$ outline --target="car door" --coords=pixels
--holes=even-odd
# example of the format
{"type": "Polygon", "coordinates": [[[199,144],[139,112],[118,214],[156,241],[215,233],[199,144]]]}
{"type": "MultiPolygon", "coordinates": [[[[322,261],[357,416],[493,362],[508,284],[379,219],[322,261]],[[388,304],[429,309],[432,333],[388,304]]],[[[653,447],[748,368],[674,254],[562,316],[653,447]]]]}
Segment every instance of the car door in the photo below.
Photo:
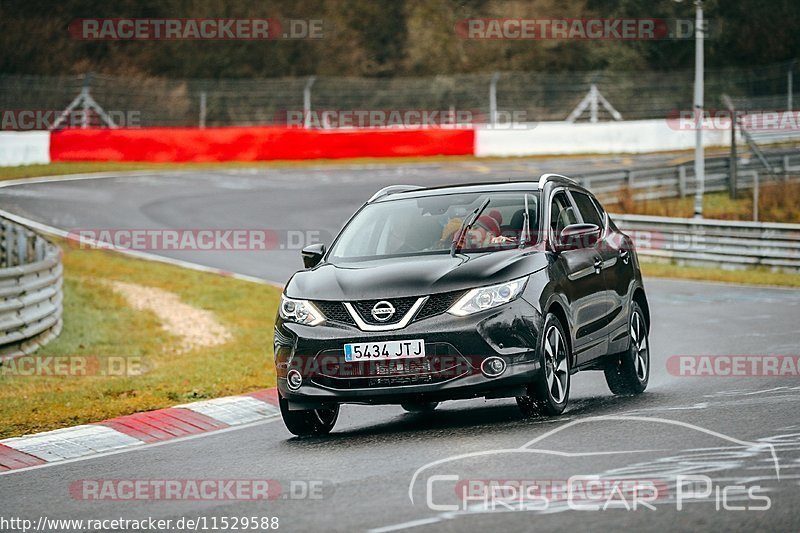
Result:
{"type": "MultiPolygon", "coordinates": [[[[561,283],[563,292],[570,304],[570,318],[573,325],[573,345],[578,365],[607,353],[607,325],[604,321],[608,312],[604,283],[600,274],[601,258],[596,247],[585,248],[560,252],[557,260],[563,270],[561,283]]],[[[554,191],[551,198],[549,229],[551,242],[556,242],[557,237],[567,225],[575,224],[581,222],[576,208],[566,190],[562,188],[554,191]]]]}
{"type": "Polygon", "coordinates": [[[602,260],[601,272],[606,291],[608,306],[607,328],[609,339],[609,353],[616,353],[626,349],[628,340],[628,322],[630,314],[630,293],[635,276],[632,254],[632,240],[608,224],[607,216],[596,199],[580,191],[571,191],[572,196],[585,222],[597,224],[602,228],[601,238],[598,242],[598,251],[602,260]]]}

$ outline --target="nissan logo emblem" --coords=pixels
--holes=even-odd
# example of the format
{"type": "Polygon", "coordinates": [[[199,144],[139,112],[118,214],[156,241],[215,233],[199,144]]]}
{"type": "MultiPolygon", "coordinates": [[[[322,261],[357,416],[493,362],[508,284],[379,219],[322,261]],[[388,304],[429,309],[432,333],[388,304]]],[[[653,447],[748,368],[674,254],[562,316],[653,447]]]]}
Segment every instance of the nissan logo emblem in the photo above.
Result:
{"type": "Polygon", "coordinates": [[[374,305],[371,311],[372,316],[376,321],[383,322],[387,321],[391,319],[395,313],[395,308],[390,302],[386,301],[380,301],[374,305]]]}

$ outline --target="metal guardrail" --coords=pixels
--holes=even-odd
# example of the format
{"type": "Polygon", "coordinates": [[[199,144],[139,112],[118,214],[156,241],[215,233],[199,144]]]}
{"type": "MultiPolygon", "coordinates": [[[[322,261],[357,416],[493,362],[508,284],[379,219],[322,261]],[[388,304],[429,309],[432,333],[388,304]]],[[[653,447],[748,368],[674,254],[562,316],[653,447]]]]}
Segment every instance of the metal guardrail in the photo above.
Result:
{"type": "MultiPolygon", "coordinates": [[[[691,196],[696,191],[696,181],[693,169],[693,161],[685,164],[668,167],[650,167],[574,174],[570,176],[605,201],[612,202],[618,199],[621,190],[628,189],[636,200],[647,200],[691,196]]],[[[761,161],[756,158],[745,160],[740,159],[737,165],[737,189],[751,188],[757,180],[762,182],[779,179],[794,172],[800,173],[800,151],[796,150],[791,151],[771,152],[765,156],[775,174],[769,173],[761,161]]],[[[726,157],[707,158],[705,166],[705,192],[719,192],[728,190],[730,175],[730,159],[726,157]]]]}
{"type": "Polygon", "coordinates": [[[6,219],[0,217],[0,360],[9,359],[30,353],[57,336],[61,332],[63,307],[62,280],[63,270],[59,248],[31,230],[6,219]]]}
{"type": "Polygon", "coordinates": [[[617,226],[632,237],[635,242],[638,254],[657,261],[670,262],[680,265],[714,266],[729,268],[745,268],[761,266],[776,270],[800,272],[800,224],[768,223],[633,215],[616,215],[610,215],[617,226]]]}

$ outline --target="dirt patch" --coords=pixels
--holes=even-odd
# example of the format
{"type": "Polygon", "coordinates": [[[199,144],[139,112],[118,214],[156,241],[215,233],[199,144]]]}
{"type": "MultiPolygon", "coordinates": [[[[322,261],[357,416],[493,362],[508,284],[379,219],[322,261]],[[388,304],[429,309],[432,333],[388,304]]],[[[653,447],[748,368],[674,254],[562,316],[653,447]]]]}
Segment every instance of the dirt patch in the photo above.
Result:
{"type": "Polygon", "coordinates": [[[185,353],[195,349],[219,345],[223,344],[231,339],[232,335],[226,327],[219,323],[213,313],[181,302],[176,294],[157,288],[112,280],[109,284],[115,292],[123,296],[132,307],[138,310],[151,311],[157,316],[166,331],[180,338],[179,344],[176,349],[176,353],[185,353]]]}

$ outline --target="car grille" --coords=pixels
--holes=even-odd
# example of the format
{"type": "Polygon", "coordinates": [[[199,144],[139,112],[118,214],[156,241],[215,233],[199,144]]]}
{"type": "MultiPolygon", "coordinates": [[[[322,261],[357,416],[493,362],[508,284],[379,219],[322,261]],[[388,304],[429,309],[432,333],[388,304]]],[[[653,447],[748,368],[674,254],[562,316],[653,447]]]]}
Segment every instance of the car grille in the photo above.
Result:
{"type": "Polygon", "coordinates": [[[327,319],[351,325],[356,325],[349,313],[341,302],[325,301],[315,301],[313,302],[327,319]]]}
{"type": "Polygon", "coordinates": [[[395,324],[401,321],[417,301],[419,297],[408,297],[404,298],[399,298],[375,300],[365,300],[353,302],[353,306],[356,310],[364,322],[371,325],[390,325],[395,324]],[[389,320],[383,321],[375,320],[371,312],[374,306],[381,301],[389,301],[395,309],[395,313],[389,320]]]}
{"type": "Polygon", "coordinates": [[[439,383],[466,375],[472,371],[472,366],[450,343],[425,343],[426,356],[422,358],[413,358],[385,361],[345,362],[343,350],[327,350],[317,355],[318,371],[310,380],[325,387],[339,390],[439,383]]]}
{"type": "MultiPolygon", "coordinates": [[[[384,300],[366,300],[353,302],[353,306],[357,311],[364,322],[371,325],[390,325],[399,323],[420,297],[408,297],[404,298],[385,299],[395,307],[395,313],[390,320],[383,322],[376,321],[372,316],[371,311],[375,304],[384,300]]],[[[418,312],[414,320],[426,319],[446,312],[456,301],[467,292],[462,290],[431,295],[426,301],[418,312]]],[[[342,302],[330,301],[313,301],[314,305],[318,307],[328,320],[355,326],[355,322],[345,307],[342,302]]]]}

